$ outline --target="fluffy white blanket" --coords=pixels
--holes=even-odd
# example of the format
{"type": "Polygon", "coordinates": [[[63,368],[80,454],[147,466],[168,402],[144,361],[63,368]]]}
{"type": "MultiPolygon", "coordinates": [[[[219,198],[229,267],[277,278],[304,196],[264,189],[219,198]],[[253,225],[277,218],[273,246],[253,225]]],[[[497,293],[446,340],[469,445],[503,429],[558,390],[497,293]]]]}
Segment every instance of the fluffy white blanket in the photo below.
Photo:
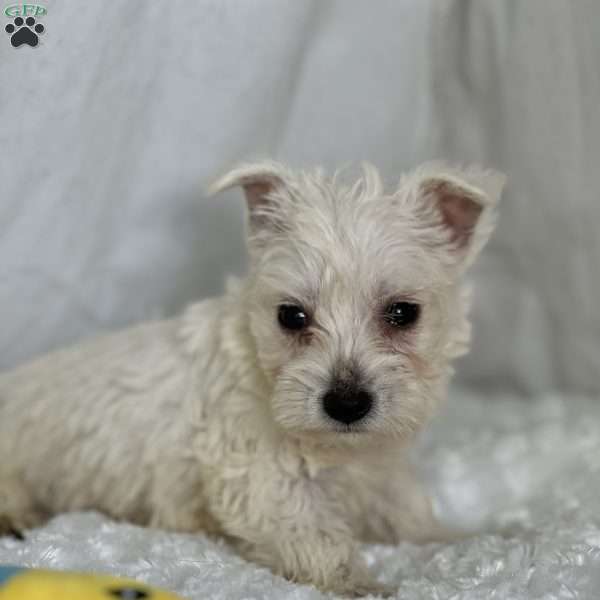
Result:
{"type": "MultiPolygon", "coordinates": [[[[527,403],[509,397],[480,399],[465,397],[452,399],[445,414],[427,431],[414,456],[435,498],[439,514],[446,522],[474,531],[472,536],[452,545],[365,546],[364,553],[380,580],[397,585],[401,600],[423,599],[595,599],[600,597],[600,404],[585,399],[550,397],[527,403]]],[[[327,597],[312,587],[294,585],[238,558],[225,544],[197,535],[176,535],[112,522],[99,514],[90,513],[59,516],[43,528],[29,532],[26,542],[0,538],[0,563],[99,571],[129,576],[170,589],[189,599],[291,598],[298,600],[327,597]]]]}

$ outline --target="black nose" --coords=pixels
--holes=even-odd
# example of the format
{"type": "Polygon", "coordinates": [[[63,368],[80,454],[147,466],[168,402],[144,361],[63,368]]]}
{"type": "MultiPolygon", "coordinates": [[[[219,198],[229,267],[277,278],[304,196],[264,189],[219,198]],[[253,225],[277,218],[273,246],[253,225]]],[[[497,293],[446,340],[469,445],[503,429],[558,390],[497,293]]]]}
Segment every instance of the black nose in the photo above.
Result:
{"type": "Polygon", "coordinates": [[[363,418],[370,412],[373,402],[371,394],[363,388],[338,384],[333,386],[323,397],[323,407],[327,415],[335,420],[346,424],[350,424],[363,418]]]}

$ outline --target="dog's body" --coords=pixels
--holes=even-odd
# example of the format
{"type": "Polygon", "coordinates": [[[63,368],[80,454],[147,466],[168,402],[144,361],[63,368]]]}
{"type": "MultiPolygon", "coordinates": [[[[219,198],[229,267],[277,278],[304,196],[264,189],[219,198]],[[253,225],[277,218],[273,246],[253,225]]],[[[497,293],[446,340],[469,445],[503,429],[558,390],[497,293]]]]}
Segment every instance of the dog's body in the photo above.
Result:
{"type": "Polygon", "coordinates": [[[0,529],[34,526],[51,513],[94,508],[118,518],[178,531],[205,531],[224,535],[249,557],[293,579],[343,593],[361,594],[381,590],[358,556],[358,540],[392,542],[402,539],[423,541],[444,536],[407,463],[405,447],[443,398],[452,358],[465,352],[469,333],[461,275],[489,234],[498,187],[487,193],[451,172],[441,175],[426,168],[403,180],[396,195],[384,196],[378,176],[367,168],[364,179],[350,189],[318,174],[296,175],[276,165],[266,164],[234,170],[218,186],[244,185],[250,211],[250,273],[245,280],[230,282],[225,297],[195,304],[177,319],[139,326],[44,358],[0,377],[0,529]]]}

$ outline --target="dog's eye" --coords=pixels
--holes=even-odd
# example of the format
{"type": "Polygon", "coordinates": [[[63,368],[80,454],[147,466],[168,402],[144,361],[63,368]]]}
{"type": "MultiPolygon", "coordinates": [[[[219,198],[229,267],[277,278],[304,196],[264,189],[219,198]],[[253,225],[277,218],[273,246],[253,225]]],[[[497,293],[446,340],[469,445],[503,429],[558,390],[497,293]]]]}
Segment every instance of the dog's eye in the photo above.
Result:
{"type": "Polygon", "coordinates": [[[420,315],[420,307],[418,304],[410,302],[396,302],[389,305],[386,309],[384,315],[384,319],[386,322],[394,327],[401,328],[407,328],[413,325],[418,319],[420,315]]]}
{"type": "Polygon", "coordinates": [[[304,329],[308,324],[309,319],[307,313],[301,306],[288,304],[283,304],[278,307],[278,320],[281,327],[287,330],[296,331],[304,329]]]}

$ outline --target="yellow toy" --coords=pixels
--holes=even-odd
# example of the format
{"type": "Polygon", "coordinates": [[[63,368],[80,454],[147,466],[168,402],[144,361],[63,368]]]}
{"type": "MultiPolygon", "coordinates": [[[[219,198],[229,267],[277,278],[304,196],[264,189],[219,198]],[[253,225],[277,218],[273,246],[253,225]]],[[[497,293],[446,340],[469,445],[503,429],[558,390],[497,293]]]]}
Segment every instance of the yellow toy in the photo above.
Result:
{"type": "Polygon", "coordinates": [[[168,592],[156,589],[132,580],[100,575],[42,570],[0,566],[0,600],[183,600],[168,592]]]}

